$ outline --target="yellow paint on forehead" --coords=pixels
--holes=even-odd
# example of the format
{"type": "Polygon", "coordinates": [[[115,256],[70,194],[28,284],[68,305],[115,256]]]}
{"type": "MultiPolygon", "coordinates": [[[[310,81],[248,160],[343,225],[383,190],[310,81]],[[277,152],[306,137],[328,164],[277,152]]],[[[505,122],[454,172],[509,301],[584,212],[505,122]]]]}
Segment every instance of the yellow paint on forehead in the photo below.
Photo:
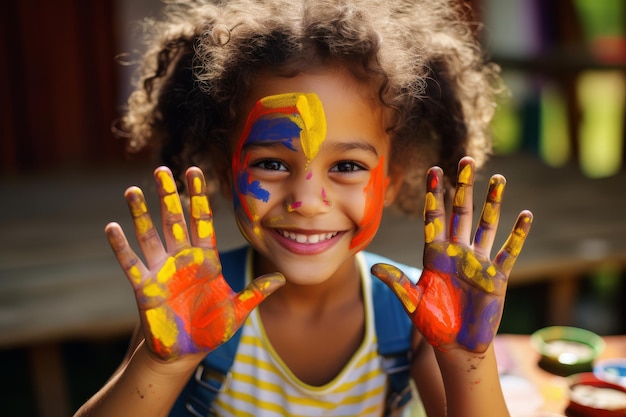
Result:
{"type": "Polygon", "coordinates": [[[291,116],[290,119],[301,128],[300,139],[302,149],[308,161],[314,159],[318,152],[321,145],[326,138],[327,126],[325,115],[322,103],[318,96],[313,93],[288,93],[265,97],[260,100],[263,105],[270,108],[290,107],[295,106],[297,109],[300,117],[291,116]]]}
{"type": "Polygon", "coordinates": [[[159,171],[157,175],[161,183],[163,190],[167,193],[174,193],[176,190],[176,186],[173,180],[170,175],[166,172],[162,171],[159,171]]]}

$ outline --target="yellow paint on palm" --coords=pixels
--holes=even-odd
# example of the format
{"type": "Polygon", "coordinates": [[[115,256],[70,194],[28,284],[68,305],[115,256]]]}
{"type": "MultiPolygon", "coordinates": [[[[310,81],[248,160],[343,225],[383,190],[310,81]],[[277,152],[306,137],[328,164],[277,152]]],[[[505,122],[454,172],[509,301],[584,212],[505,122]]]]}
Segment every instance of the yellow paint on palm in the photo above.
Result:
{"type": "Polygon", "coordinates": [[[457,245],[449,245],[446,250],[446,254],[450,257],[458,257],[462,255],[463,251],[461,247],[457,245]]]}
{"type": "Polygon", "coordinates": [[[146,311],[146,319],[154,338],[158,340],[164,347],[171,348],[176,342],[178,334],[178,329],[175,322],[168,312],[168,311],[161,307],[146,311]]]}
{"type": "Polygon", "coordinates": [[[166,172],[162,171],[159,171],[157,175],[160,181],[162,187],[164,191],[168,194],[170,194],[176,192],[176,186],[173,180],[170,175],[166,172]]]}
{"type": "Polygon", "coordinates": [[[143,294],[148,297],[158,297],[165,298],[167,297],[167,293],[163,285],[159,284],[155,282],[150,282],[143,287],[143,294]]]}
{"type": "Polygon", "coordinates": [[[138,285],[141,281],[141,277],[142,279],[141,273],[139,269],[135,264],[128,269],[128,274],[133,282],[138,285]]]}
{"type": "Polygon", "coordinates": [[[172,226],[172,233],[174,237],[177,242],[182,242],[186,239],[186,234],[183,228],[180,224],[176,223],[172,226]]]}
{"type": "Polygon", "coordinates": [[[488,275],[488,276],[493,278],[496,275],[497,271],[495,266],[494,265],[490,265],[487,269],[486,271],[488,275]]]}
{"type": "Polygon", "coordinates": [[[466,276],[486,291],[491,292],[494,290],[494,285],[493,281],[489,279],[482,273],[483,269],[482,264],[478,261],[472,253],[468,253],[462,264],[463,271],[466,276]]]}
{"type": "Polygon", "coordinates": [[[175,274],[176,270],[176,261],[174,257],[168,257],[158,273],[157,272],[156,278],[159,283],[165,283],[175,274]]]}

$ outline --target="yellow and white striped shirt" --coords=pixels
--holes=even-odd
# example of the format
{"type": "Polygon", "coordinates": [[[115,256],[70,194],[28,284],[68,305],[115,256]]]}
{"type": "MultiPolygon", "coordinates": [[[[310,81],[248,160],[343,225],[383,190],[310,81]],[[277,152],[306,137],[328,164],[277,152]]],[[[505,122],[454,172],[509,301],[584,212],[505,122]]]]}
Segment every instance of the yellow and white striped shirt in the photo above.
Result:
{"type": "MultiPolygon", "coordinates": [[[[213,405],[217,416],[258,417],[350,416],[381,417],[384,413],[387,381],[377,349],[377,342],[373,316],[373,308],[370,280],[362,277],[370,277],[363,255],[358,254],[357,259],[360,266],[365,310],[366,324],[365,335],[360,347],[342,371],[330,382],[322,386],[311,386],[299,380],[287,367],[275,351],[267,337],[257,309],[253,311],[244,324],[241,338],[230,375],[230,381],[218,395],[213,405]]],[[[250,282],[251,277],[249,259],[248,260],[246,282],[250,282]]]]}

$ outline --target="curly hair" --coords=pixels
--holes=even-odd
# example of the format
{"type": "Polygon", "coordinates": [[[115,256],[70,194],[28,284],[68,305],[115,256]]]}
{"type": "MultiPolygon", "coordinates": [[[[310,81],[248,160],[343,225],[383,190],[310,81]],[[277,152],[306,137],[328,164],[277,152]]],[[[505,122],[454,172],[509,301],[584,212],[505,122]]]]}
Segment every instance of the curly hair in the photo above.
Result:
{"type": "Polygon", "coordinates": [[[479,168],[491,152],[489,125],[495,109],[495,98],[501,87],[498,68],[486,60],[475,33],[478,26],[469,20],[470,10],[458,0],[212,0],[170,0],[164,10],[164,19],[146,21],[147,45],[138,73],[137,86],[128,101],[129,107],[120,124],[130,139],[129,150],[137,150],[147,147],[160,150],[161,159],[179,178],[187,166],[194,164],[202,167],[213,190],[230,161],[229,135],[243,116],[242,106],[249,88],[264,70],[283,76],[291,76],[317,67],[341,65],[358,80],[370,84],[377,89],[381,104],[392,110],[393,117],[388,129],[391,139],[390,167],[401,167],[404,180],[395,204],[404,214],[415,215],[421,212],[426,169],[434,164],[443,168],[448,186],[454,183],[458,160],[465,155],[473,156],[479,168]]]}

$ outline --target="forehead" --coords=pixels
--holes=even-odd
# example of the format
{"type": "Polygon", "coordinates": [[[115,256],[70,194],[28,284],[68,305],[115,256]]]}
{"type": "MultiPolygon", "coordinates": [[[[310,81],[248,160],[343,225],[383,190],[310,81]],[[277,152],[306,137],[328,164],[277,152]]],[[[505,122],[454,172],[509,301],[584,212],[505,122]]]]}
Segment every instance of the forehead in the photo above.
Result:
{"type": "MultiPolygon", "coordinates": [[[[333,69],[321,71],[314,73],[302,73],[290,78],[271,76],[260,77],[250,91],[244,109],[245,118],[249,115],[248,125],[268,116],[267,112],[258,112],[259,103],[263,108],[272,107],[280,107],[280,102],[274,98],[278,97],[288,97],[295,93],[310,97],[315,97],[315,101],[308,99],[305,104],[313,104],[313,106],[294,106],[299,114],[304,117],[312,116],[317,117],[321,113],[326,125],[326,140],[346,138],[355,138],[388,141],[385,129],[384,108],[378,99],[376,92],[370,85],[359,83],[346,71],[333,69]]],[[[276,126],[273,124],[265,124],[265,126],[276,126]]],[[[243,127],[237,137],[242,133],[243,127]]]]}

